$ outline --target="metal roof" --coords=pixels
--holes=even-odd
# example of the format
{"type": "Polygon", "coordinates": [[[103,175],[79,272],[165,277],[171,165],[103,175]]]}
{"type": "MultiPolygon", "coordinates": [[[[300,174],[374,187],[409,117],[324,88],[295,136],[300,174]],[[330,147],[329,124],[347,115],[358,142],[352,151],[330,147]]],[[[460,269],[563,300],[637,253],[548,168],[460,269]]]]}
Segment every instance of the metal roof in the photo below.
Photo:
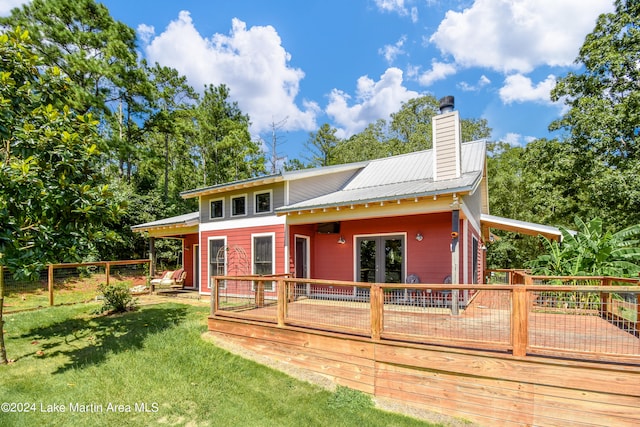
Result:
{"type": "Polygon", "coordinates": [[[517,232],[534,236],[541,235],[550,239],[562,239],[562,234],[559,228],[540,224],[527,222],[513,219],[500,217],[486,214],[481,214],[481,222],[482,226],[501,230],[517,232]]]}
{"type": "Polygon", "coordinates": [[[256,177],[220,184],[183,191],[179,194],[186,199],[211,194],[229,191],[241,188],[246,188],[253,187],[280,182],[325,175],[338,172],[361,169],[366,166],[369,162],[357,162],[352,163],[291,171],[285,171],[275,174],[256,177]]]}
{"type": "Polygon", "coordinates": [[[459,178],[439,181],[433,181],[433,150],[427,150],[370,161],[340,190],[326,195],[279,208],[276,212],[283,212],[324,207],[391,200],[406,198],[428,196],[475,190],[482,177],[486,144],[484,140],[480,140],[461,144],[461,163],[462,173],[459,178]]]}
{"type": "Polygon", "coordinates": [[[150,229],[173,227],[175,228],[180,227],[188,227],[200,224],[199,223],[200,212],[196,212],[190,213],[162,219],[142,224],[132,226],[131,229],[138,232],[147,231],[150,229]]]}

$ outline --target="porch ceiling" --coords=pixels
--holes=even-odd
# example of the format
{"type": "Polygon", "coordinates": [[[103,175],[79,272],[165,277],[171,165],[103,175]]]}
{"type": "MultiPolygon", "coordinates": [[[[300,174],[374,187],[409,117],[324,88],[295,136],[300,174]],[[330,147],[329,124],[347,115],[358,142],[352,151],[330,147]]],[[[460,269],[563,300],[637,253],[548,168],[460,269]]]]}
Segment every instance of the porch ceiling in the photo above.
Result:
{"type": "Polygon", "coordinates": [[[488,239],[490,228],[501,230],[509,231],[536,236],[541,235],[549,239],[560,240],[562,239],[562,233],[558,228],[550,226],[522,221],[485,214],[481,214],[481,221],[483,233],[485,240],[488,239]]]}

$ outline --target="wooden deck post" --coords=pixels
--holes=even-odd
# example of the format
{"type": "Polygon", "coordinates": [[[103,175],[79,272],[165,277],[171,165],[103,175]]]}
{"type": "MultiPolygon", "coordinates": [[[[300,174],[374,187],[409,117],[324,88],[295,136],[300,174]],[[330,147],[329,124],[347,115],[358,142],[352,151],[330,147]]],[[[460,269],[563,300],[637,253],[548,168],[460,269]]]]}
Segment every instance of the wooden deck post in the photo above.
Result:
{"type": "Polygon", "coordinates": [[[370,309],[371,331],[371,336],[373,340],[379,341],[381,338],[381,334],[383,327],[383,309],[384,297],[382,288],[378,285],[372,285],[370,291],[370,309]]]}
{"type": "Polygon", "coordinates": [[[528,341],[528,292],[525,288],[519,287],[515,287],[512,291],[512,317],[511,321],[513,353],[514,356],[526,356],[528,341]]]}
{"type": "Polygon", "coordinates": [[[258,280],[256,285],[255,296],[255,302],[257,307],[263,307],[264,305],[264,280],[258,280]]]}
{"type": "Polygon", "coordinates": [[[54,268],[53,264],[49,264],[48,267],[48,285],[49,301],[49,305],[52,306],[54,305],[54,268]]]}
{"type": "Polygon", "coordinates": [[[110,264],[111,263],[107,262],[106,261],[105,265],[106,285],[109,286],[110,280],[109,278],[110,274],[110,264]]]}
{"type": "MultiPolygon", "coordinates": [[[[600,292],[600,316],[605,319],[609,318],[609,313],[611,309],[610,303],[611,303],[610,296],[611,298],[611,294],[607,292],[600,292]]],[[[611,286],[611,280],[606,277],[601,278],[601,286],[611,286]]]]}
{"type": "Polygon", "coordinates": [[[276,281],[277,291],[277,317],[278,327],[284,327],[285,325],[286,312],[287,300],[287,286],[281,278],[276,281]]]}
{"type": "Polygon", "coordinates": [[[219,286],[218,279],[214,277],[213,276],[211,294],[210,299],[211,313],[209,314],[214,315],[217,311],[219,306],[218,297],[218,288],[219,286]]]}

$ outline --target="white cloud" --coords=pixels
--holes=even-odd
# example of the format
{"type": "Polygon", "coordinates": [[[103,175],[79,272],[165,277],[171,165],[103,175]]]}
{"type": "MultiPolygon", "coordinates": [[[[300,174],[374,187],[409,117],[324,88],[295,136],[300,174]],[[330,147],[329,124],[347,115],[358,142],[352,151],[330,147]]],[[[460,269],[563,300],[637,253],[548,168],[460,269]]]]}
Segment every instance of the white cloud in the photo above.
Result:
{"type": "MultiPolygon", "coordinates": [[[[304,71],[289,66],[290,55],[282,46],[280,37],[272,26],[255,26],[247,29],[246,24],[238,19],[232,19],[232,27],[229,35],[215,34],[209,39],[202,36],[194,27],[189,11],[181,11],[177,20],[172,21],[162,33],[149,40],[144,49],[149,63],[157,62],[174,68],[187,77],[190,83],[196,90],[202,91],[206,84],[218,85],[225,84],[230,90],[230,96],[251,119],[253,134],[268,130],[271,123],[287,118],[284,130],[312,130],[316,128],[316,119],[319,109],[316,103],[305,102],[302,110],[296,105],[295,99],[299,92],[299,84],[304,76],[304,71]]],[[[146,26],[141,29],[147,36],[150,28],[146,26]]]]}
{"type": "MultiPolygon", "coordinates": [[[[375,0],[375,3],[379,10],[385,12],[396,13],[401,16],[409,16],[413,23],[417,23],[419,18],[418,8],[414,6],[408,8],[405,4],[405,0],[375,0]]],[[[407,1],[411,4],[412,0],[407,1]]]]}
{"type": "Polygon", "coordinates": [[[408,90],[403,85],[403,72],[397,68],[388,68],[377,82],[366,76],[360,77],[357,83],[356,104],[349,106],[350,96],[341,90],[334,89],[329,96],[330,100],[325,112],[332,118],[339,128],[336,134],[341,138],[345,138],[363,130],[368,124],[373,123],[379,119],[388,119],[391,114],[399,110],[403,102],[421,95],[417,92],[408,90]]]}
{"type": "Polygon", "coordinates": [[[517,133],[507,133],[506,135],[501,138],[500,139],[501,142],[504,142],[514,147],[519,146],[523,146],[523,136],[517,133]]]}
{"type": "Polygon", "coordinates": [[[404,54],[403,46],[406,40],[406,36],[402,36],[394,45],[385,45],[383,48],[379,49],[378,53],[384,56],[385,60],[390,64],[395,60],[397,56],[404,54]]]}
{"type": "Polygon", "coordinates": [[[431,65],[432,65],[431,69],[421,74],[418,78],[418,82],[423,86],[428,86],[432,84],[436,81],[445,79],[447,77],[456,73],[456,68],[454,64],[439,62],[434,60],[431,65]]]}
{"type": "Polygon", "coordinates": [[[515,74],[507,77],[503,86],[498,92],[503,103],[508,104],[515,102],[534,102],[546,104],[552,104],[550,97],[550,91],[555,87],[556,79],[554,75],[549,75],[545,80],[534,85],[531,79],[520,74],[515,74]]]}
{"type": "Polygon", "coordinates": [[[155,35],[155,30],[154,26],[150,26],[145,24],[140,24],[137,29],[138,36],[139,36],[143,44],[145,45],[149,44],[155,35]]]}
{"type": "Polygon", "coordinates": [[[395,12],[401,15],[407,15],[408,11],[404,4],[404,0],[375,0],[377,7],[381,10],[387,12],[395,12]]]}
{"type": "Polygon", "coordinates": [[[484,75],[483,74],[475,85],[470,84],[464,81],[457,83],[457,87],[463,91],[467,91],[468,92],[473,91],[477,91],[491,83],[490,79],[484,75]]]}
{"type": "Polygon", "coordinates": [[[416,7],[412,7],[410,13],[411,19],[413,23],[417,23],[419,18],[418,14],[418,10],[416,7]]]}
{"type": "Polygon", "coordinates": [[[436,45],[443,54],[452,56],[457,64],[466,67],[480,66],[504,72],[529,72],[539,65],[558,66],[568,66],[572,64],[584,40],[584,36],[594,28],[597,17],[602,13],[614,11],[613,1],[607,0],[476,0],[472,6],[460,12],[449,10],[435,33],[431,36],[430,41],[436,45]]]}
{"type": "Polygon", "coordinates": [[[13,8],[21,6],[24,4],[29,3],[29,0],[1,0],[0,3],[0,16],[6,16],[10,15],[10,12],[13,8]]]}

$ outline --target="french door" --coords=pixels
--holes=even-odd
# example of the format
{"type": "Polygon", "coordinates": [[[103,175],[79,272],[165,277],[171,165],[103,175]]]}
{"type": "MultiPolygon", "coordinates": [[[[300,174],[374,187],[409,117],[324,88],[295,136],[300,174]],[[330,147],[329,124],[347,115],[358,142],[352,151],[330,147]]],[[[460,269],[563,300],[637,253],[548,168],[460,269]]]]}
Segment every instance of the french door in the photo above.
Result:
{"type": "Polygon", "coordinates": [[[382,235],[378,236],[371,236],[357,237],[356,241],[357,249],[357,278],[359,282],[380,283],[403,283],[405,271],[405,239],[404,235],[382,235]]]}

